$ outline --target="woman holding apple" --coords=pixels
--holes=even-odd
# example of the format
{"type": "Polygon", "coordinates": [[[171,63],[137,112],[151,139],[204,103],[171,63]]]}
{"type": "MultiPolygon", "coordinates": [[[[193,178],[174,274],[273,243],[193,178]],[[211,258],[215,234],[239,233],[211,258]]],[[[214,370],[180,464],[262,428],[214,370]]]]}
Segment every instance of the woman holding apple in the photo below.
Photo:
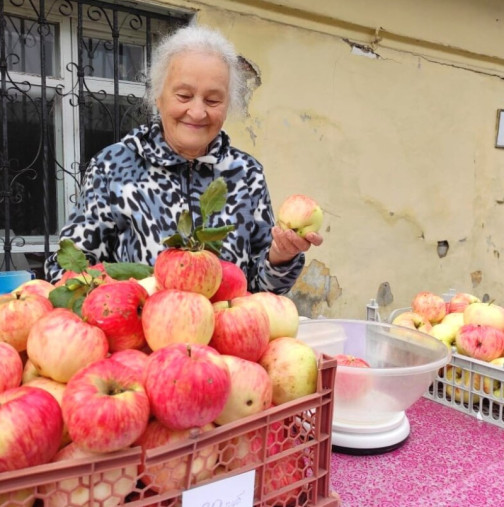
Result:
{"type": "MultiPolygon", "coordinates": [[[[136,262],[152,265],[164,247],[162,241],[176,233],[178,219],[183,212],[188,212],[195,227],[201,224],[200,197],[211,182],[222,176],[228,189],[224,210],[207,218],[211,227],[234,225],[235,229],[223,240],[220,257],[236,264],[246,273],[249,291],[272,291],[280,294],[288,291],[297,279],[304,264],[304,253],[312,245],[320,245],[323,239],[317,232],[310,232],[302,237],[292,230],[285,230],[275,225],[268,189],[261,164],[250,155],[232,146],[229,137],[222,128],[228,113],[243,110],[245,81],[238,57],[232,45],[218,32],[203,27],[188,26],[161,41],[154,56],[149,77],[150,84],[149,105],[158,110],[158,115],[149,123],[138,127],[123,137],[121,141],[105,148],[92,158],[87,169],[78,201],[60,235],[60,239],[69,238],[85,253],[91,264],[102,262],[136,262]]],[[[58,281],[63,272],[54,253],[45,261],[46,277],[51,282],[58,281]]]]}

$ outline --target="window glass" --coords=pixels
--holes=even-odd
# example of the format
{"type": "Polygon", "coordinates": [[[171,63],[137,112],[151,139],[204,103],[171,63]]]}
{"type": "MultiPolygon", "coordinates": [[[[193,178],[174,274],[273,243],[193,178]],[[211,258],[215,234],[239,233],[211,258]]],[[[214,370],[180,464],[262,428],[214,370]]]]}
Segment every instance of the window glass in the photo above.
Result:
{"type": "MultiPolygon", "coordinates": [[[[34,74],[41,74],[41,38],[38,22],[30,19],[8,15],[5,16],[6,23],[5,27],[6,49],[8,69],[12,71],[34,74]]],[[[52,24],[47,24],[43,27],[45,55],[45,74],[48,76],[56,76],[58,72],[56,64],[56,53],[55,42],[57,39],[57,32],[56,25],[52,24]]]]}
{"type": "MultiPolygon", "coordinates": [[[[84,72],[86,76],[114,79],[114,48],[112,40],[108,40],[86,37],[83,41],[84,50],[83,57],[84,72]]],[[[119,80],[134,81],[140,82],[143,81],[144,70],[144,48],[140,45],[129,44],[118,42],[118,64],[119,80]]]]}
{"type": "MultiPolygon", "coordinates": [[[[49,227],[51,235],[56,233],[57,226],[56,213],[56,176],[54,152],[54,108],[56,101],[54,92],[48,91],[47,107],[48,111],[46,157],[49,177],[45,187],[43,181],[43,172],[44,144],[42,140],[40,109],[40,96],[37,96],[37,89],[33,89],[31,95],[26,93],[13,95],[7,103],[9,163],[10,167],[9,208],[11,228],[16,235],[43,235],[45,230],[44,217],[44,195],[46,195],[49,203],[49,227]]],[[[0,206],[0,224],[5,223],[5,208],[0,206]]]]}
{"type": "MultiPolygon", "coordinates": [[[[0,72],[1,88],[7,92],[0,114],[0,146],[7,146],[8,168],[0,169],[0,257],[5,251],[1,230],[8,229],[20,240],[14,243],[14,254],[39,255],[40,259],[30,258],[30,268],[40,270],[48,242],[50,251],[57,249],[59,231],[71,210],[79,192],[81,171],[98,151],[117,140],[133,128],[147,121],[147,113],[143,101],[145,90],[145,69],[158,37],[190,21],[189,12],[177,13],[162,6],[157,11],[141,10],[148,2],[131,2],[120,0],[97,2],[93,0],[54,0],[43,2],[36,0],[0,0],[3,8],[0,13],[7,72],[0,72]],[[118,72],[114,76],[114,64],[118,72]]],[[[6,268],[0,258],[0,270],[6,268]]]]}
{"type": "MultiPolygon", "coordinates": [[[[83,113],[85,133],[85,160],[87,161],[101,149],[106,146],[111,145],[114,141],[114,120],[113,115],[114,97],[111,95],[103,99],[98,100],[94,95],[87,94],[85,107],[83,113]]],[[[120,96],[118,99],[118,110],[121,136],[147,120],[146,111],[143,105],[143,101],[142,97],[137,98],[120,96]]]]}

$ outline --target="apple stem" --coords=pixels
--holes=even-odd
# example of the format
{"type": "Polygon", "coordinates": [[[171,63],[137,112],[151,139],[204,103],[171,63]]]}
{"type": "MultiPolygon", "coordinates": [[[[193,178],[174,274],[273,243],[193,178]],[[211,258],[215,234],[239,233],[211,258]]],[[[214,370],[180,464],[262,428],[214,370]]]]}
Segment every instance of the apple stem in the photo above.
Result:
{"type": "Polygon", "coordinates": [[[191,357],[191,346],[192,345],[188,344],[186,346],[188,357],[191,357]]]}

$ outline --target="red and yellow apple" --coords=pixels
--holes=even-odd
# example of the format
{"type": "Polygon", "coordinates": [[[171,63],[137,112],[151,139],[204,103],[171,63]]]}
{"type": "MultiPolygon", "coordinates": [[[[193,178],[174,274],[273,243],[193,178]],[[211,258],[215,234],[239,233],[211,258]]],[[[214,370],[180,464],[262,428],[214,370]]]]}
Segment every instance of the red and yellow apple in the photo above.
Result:
{"type": "Polygon", "coordinates": [[[19,353],[26,350],[28,336],[32,326],[44,316],[53,310],[53,305],[47,298],[40,295],[32,294],[21,296],[12,293],[8,294],[0,295],[0,342],[5,342],[11,344],[19,353]]]}
{"type": "Polygon", "coordinates": [[[472,294],[463,292],[459,292],[454,295],[448,302],[447,309],[448,313],[464,312],[465,308],[469,305],[476,302],[481,302],[480,298],[472,294]]]}
{"type": "Polygon", "coordinates": [[[55,287],[54,285],[47,281],[42,279],[33,279],[23,283],[15,289],[12,293],[18,297],[22,297],[33,294],[48,298],[50,293],[55,287]]]}
{"type": "Polygon", "coordinates": [[[432,325],[426,317],[415,312],[411,311],[406,311],[399,314],[393,319],[392,324],[394,325],[406,327],[420,331],[425,333],[429,333],[432,328],[432,325]]]}
{"type": "MultiPolygon", "coordinates": [[[[58,382],[49,378],[41,376],[36,376],[28,381],[23,383],[23,385],[28,385],[32,387],[37,387],[46,391],[53,396],[61,407],[62,403],[63,396],[66,386],[66,384],[58,382]]],[[[67,424],[64,424],[61,438],[60,447],[61,448],[68,444],[71,440],[68,430],[67,424]]]]}
{"type": "Polygon", "coordinates": [[[145,375],[149,356],[146,352],[136,349],[127,349],[123,350],[117,351],[109,355],[110,359],[117,361],[125,366],[129,367],[137,374],[139,379],[143,382],[145,375]]]}
{"type": "Polygon", "coordinates": [[[222,278],[222,265],[217,256],[208,250],[193,251],[176,248],[168,248],[159,254],[154,264],[154,274],[160,286],[165,289],[174,289],[193,292],[201,294],[208,298],[212,297],[219,288],[222,278]]]}
{"type": "Polygon", "coordinates": [[[250,295],[248,301],[258,301],[263,307],[267,314],[270,328],[270,340],[280,337],[296,337],[299,326],[299,314],[296,306],[293,300],[284,295],[278,295],[271,292],[261,291],[250,295]]]}
{"type": "Polygon", "coordinates": [[[107,358],[92,363],[78,371],[68,382],[62,398],[62,414],[71,438],[81,449],[91,452],[104,453],[121,450],[133,444],[147,428],[150,412],[149,400],[141,382],[132,370],[116,361],[107,358]]]}
{"type": "Polygon", "coordinates": [[[151,404],[152,413],[163,424],[172,430],[183,430],[195,427],[201,427],[213,421],[222,412],[231,390],[231,376],[226,363],[220,354],[210,346],[195,344],[173,344],[154,351],[149,357],[145,382],[145,388],[151,404]]]}
{"type": "Polygon", "coordinates": [[[269,340],[269,323],[267,314],[260,303],[250,304],[249,296],[244,296],[227,301],[223,301],[214,303],[215,325],[211,340],[209,344],[222,354],[236,356],[251,361],[257,361],[265,351],[269,340]]]}
{"type": "Polygon", "coordinates": [[[318,232],[322,226],[323,218],[323,212],[321,208],[315,200],[303,194],[293,194],[285,199],[280,206],[277,215],[277,223],[283,230],[290,229],[294,230],[299,236],[304,237],[311,232],[318,232]]]}
{"type": "Polygon", "coordinates": [[[92,290],[85,298],[81,310],[83,319],[90,324],[102,329],[108,339],[110,352],[134,348],[141,348],[146,344],[141,317],[143,306],[149,296],[145,288],[133,280],[123,280],[101,285],[92,290]]]}
{"type": "Polygon", "coordinates": [[[25,386],[19,386],[0,393],[0,473],[48,463],[57,452],[60,444],[63,427],[63,421],[60,406],[54,397],[46,391],[37,387],[25,386]]]}
{"type": "Polygon", "coordinates": [[[504,355],[504,331],[489,325],[465,324],[458,331],[455,339],[455,343],[458,353],[467,356],[483,361],[490,361],[504,355]]]}
{"type": "Polygon", "coordinates": [[[440,322],[445,316],[447,312],[447,308],[446,303],[442,297],[429,291],[421,291],[415,295],[412,301],[411,306],[413,312],[421,315],[432,324],[440,322]]]}
{"type": "Polygon", "coordinates": [[[216,417],[214,422],[219,425],[222,425],[262,411],[269,407],[272,401],[272,382],[270,377],[264,368],[256,362],[249,361],[232,355],[224,355],[222,356],[228,367],[231,377],[231,389],[225,405],[221,413],[216,417]]]}
{"type": "Polygon", "coordinates": [[[236,263],[220,259],[219,258],[222,268],[222,280],[216,292],[209,300],[213,303],[219,301],[231,300],[237,297],[245,296],[247,293],[247,279],[242,269],[236,263]]]}
{"type": "Polygon", "coordinates": [[[23,373],[23,363],[19,353],[11,344],[4,342],[0,342],[0,393],[12,388],[17,387],[21,384],[23,373]]]}
{"type": "Polygon", "coordinates": [[[491,326],[504,331],[504,308],[492,302],[485,303],[483,302],[474,302],[466,307],[463,313],[464,317],[464,324],[483,325],[491,326]]]}
{"type": "Polygon", "coordinates": [[[105,334],[101,329],[85,322],[77,315],[68,309],[62,308],[56,308],[36,322],[32,327],[27,342],[27,351],[28,357],[40,375],[51,378],[59,382],[66,383],[78,370],[91,363],[107,356],[109,349],[109,343],[105,334]]]}
{"type": "Polygon", "coordinates": [[[208,298],[199,293],[172,289],[163,289],[150,296],[145,303],[142,313],[142,323],[146,341],[153,352],[165,346],[180,343],[186,343],[207,345],[210,341],[214,330],[215,318],[213,306],[208,298]]]}
{"type": "Polygon", "coordinates": [[[315,351],[308,345],[297,338],[287,337],[279,337],[269,342],[266,350],[259,360],[260,364],[265,368],[272,380],[273,390],[273,404],[279,405],[316,392],[317,387],[318,367],[315,351]]]}

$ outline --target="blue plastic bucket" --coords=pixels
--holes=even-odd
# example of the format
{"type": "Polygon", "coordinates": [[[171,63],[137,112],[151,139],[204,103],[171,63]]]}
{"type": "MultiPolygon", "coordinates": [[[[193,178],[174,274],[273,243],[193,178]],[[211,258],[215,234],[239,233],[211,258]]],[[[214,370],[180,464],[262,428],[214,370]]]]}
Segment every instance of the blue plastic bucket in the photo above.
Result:
{"type": "Polygon", "coordinates": [[[0,272],[0,294],[8,293],[14,290],[22,284],[34,278],[34,272],[26,270],[22,270],[20,271],[6,271],[0,272]]]}

